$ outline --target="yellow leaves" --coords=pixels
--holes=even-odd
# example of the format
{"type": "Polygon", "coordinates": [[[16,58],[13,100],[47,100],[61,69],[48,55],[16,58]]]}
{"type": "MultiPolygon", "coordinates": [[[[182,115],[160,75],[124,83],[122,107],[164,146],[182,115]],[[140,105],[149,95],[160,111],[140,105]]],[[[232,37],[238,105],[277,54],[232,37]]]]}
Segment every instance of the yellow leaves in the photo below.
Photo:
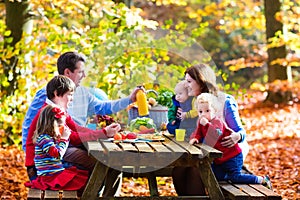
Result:
{"type": "MultiPolygon", "coordinates": [[[[186,10],[188,14],[189,18],[194,19],[192,18],[197,18],[199,15],[198,16],[197,12],[195,12],[192,10],[188,8],[186,8],[186,10]]],[[[197,21],[198,21],[198,20],[197,19],[197,21]]]]}
{"type": "Polygon", "coordinates": [[[266,91],[266,87],[262,84],[254,82],[254,83],[251,84],[250,87],[251,90],[254,90],[263,91],[261,92],[266,91]]]}
{"type": "Polygon", "coordinates": [[[184,0],[151,0],[154,1],[157,6],[167,5],[174,4],[179,6],[183,6],[187,5],[186,1],[184,0]]]}
{"type": "Polygon", "coordinates": [[[211,3],[206,6],[205,5],[204,11],[207,16],[208,16],[217,12],[218,12],[217,5],[214,1],[213,3],[211,3]]]}
{"type": "Polygon", "coordinates": [[[183,22],[179,22],[179,23],[175,25],[175,29],[178,30],[185,30],[187,26],[187,24],[183,22]]]}
{"type": "Polygon", "coordinates": [[[4,33],[4,37],[5,36],[7,37],[11,35],[11,31],[10,30],[6,30],[4,33]]]}
{"type": "Polygon", "coordinates": [[[249,67],[253,67],[251,68],[258,67],[264,66],[263,65],[264,59],[259,56],[252,56],[254,57],[246,58],[240,58],[232,60],[229,60],[224,62],[225,66],[228,66],[230,71],[237,71],[244,68],[249,67]]]}

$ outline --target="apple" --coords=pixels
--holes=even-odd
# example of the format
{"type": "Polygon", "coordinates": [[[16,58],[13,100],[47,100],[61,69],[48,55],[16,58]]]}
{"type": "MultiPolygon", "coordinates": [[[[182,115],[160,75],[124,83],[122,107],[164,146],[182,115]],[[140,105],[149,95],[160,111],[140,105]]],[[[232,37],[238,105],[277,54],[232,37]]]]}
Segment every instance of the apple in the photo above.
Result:
{"type": "Polygon", "coordinates": [[[125,133],[121,133],[122,139],[123,140],[125,140],[127,138],[125,133]]]}
{"type": "Polygon", "coordinates": [[[128,134],[127,132],[126,138],[129,139],[136,139],[137,137],[136,133],[130,132],[128,134]]]}

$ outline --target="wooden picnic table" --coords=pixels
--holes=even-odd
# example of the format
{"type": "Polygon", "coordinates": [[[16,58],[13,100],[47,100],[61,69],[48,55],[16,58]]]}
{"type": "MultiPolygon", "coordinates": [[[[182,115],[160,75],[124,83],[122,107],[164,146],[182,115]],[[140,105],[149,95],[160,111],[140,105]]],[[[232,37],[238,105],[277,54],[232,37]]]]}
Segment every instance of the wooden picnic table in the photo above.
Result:
{"type": "Polygon", "coordinates": [[[86,147],[90,155],[94,156],[97,160],[97,162],[81,198],[82,200],[99,199],[98,191],[102,184],[110,181],[104,181],[107,174],[110,168],[121,170],[130,167],[139,172],[143,172],[152,178],[155,182],[152,181],[150,189],[150,195],[158,198],[158,191],[155,177],[153,178],[153,171],[160,169],[179,166],[184,167],[195,167],[199,168],[199,173],[206,188],[210,199],[224,199],[223,194],[211,168],[211,163],[214,158],[222,157],[222,152],[204,144],[199,144],[191,145],[187,142],[179,142],[167,135],[163,135],[165,141],[158,141],[154,142],[144,141],[128,143],[124,142],[116,143],[112,141],[102,140],[87,142],[86,147]]]}

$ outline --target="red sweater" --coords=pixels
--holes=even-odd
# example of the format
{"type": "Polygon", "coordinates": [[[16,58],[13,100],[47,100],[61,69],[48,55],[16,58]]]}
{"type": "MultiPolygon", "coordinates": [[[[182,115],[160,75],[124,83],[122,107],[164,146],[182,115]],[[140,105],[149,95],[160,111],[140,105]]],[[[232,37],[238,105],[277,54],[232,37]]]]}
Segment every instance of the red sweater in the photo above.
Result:
{"type": "MultiPolygon", "coordinates": [[[[90,141],[91,140],[95,140],[101,137],[100,133],[93,130],[89,129],[89,131],[83,131],[79,133],[77,130],[76,126],[78,126],[73,120],[70,115],[67,114],[66,122],[66,126],[68,126],[71,131],[70,140],[70,144],[74,145],[72,146],[77,146],[82,144],[82,142],[90,141]]],[[[34,166],[35,146],[35,145],[32,138],[34,134],[39,116],[41,111],[47,104],[45,103],[39,111],[33,120],[30,126],[27,138],[26,145],[26,150],[25,165],[26,167],[30,166],[34,166]]],[[[104,135],[104,133],[102,130],[101,134],[104,135]]]]}
{"type": "Polygon", "coordinates": [[[216,117],[208,123],[204,126],[199,123],[199,120],[198,122],[196,130],[191,135],[190,139],[195,138],[200,142],[202,141],[204,143],[215,148],[216,149],[222,152],[223,152],[223,157],[219,158],[214,159],[215,164],[221,164],[230,159],[241,153],[241,150],[237,143],[233,147],[229,148],[224,147],[220,144],[225,136],[229,136],[232,133],[230,129],[227,128],[226,124],[216,117]]]}

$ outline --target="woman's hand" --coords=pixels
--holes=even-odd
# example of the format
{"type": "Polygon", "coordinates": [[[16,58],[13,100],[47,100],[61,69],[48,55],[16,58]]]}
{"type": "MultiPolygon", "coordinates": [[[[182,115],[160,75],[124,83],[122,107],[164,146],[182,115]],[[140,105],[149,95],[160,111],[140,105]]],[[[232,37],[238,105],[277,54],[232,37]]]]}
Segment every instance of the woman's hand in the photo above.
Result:
{"type": "Polygon", "coordinates": [[[239,133],[233,132],[232,131],[231,135],[224,137],[222,142],[221,143],[222,146],[229,148],[233,147],[234,145],[238,143],[238,142],[241,138],[241,135],[239,133]]]}
{"type": "Polygon", "coordinates": [[[181,118],[181,121],[185,119],[186,117],[186,112],[182,112],[181,115],[180,120],[181,118]]]}
{"type": "Polygon", "coordinates": [[[121,128],[120,124],[116,123],[113,123],[103,129],[107,130],[106,131],[106,136],[109,137],[114,137],[114,136],[117,132],[121,130],[121,128]]]}
{"type": "Polygon", "coordinates": [[[183,109],[179,107],[177,110],[176,117],[180,119],[181,119],[182,110],[183,109]]]}

